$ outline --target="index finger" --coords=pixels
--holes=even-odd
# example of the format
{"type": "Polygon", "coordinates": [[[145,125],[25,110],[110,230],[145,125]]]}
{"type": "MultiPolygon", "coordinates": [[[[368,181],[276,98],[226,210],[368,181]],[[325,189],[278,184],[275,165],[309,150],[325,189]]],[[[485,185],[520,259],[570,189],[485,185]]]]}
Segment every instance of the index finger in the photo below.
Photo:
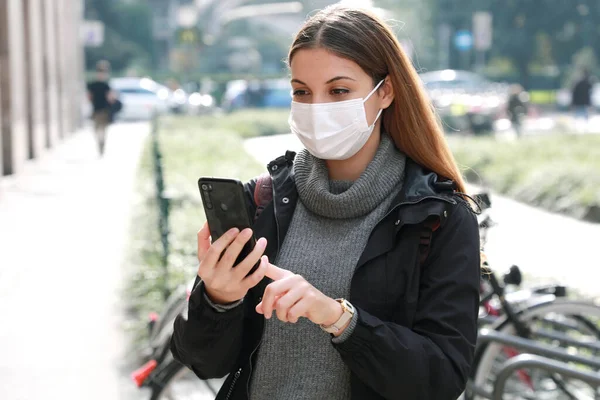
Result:
{"type": "Polygon", "coordinates": [[[275,281],[283,279],[292,275],[294,275],[291,271],[280,268],[274,265],[269,263],[268,268],[267,266],[266,276],[270,278],[275,281]]]}

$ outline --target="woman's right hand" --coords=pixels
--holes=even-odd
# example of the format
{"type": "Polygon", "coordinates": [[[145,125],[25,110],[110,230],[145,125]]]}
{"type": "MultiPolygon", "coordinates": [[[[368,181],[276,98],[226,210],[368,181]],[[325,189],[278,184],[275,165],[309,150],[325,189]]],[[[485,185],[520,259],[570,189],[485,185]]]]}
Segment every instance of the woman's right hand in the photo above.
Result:
{"type": "Polygon", "coordinates": [[[198,271],[198,275],[204,283],[207,295],[214,303],[221,304],[231,303],[242,299],[250,289],[259,283],[264,277],[269,264],[267,256],[263,256],[267,243],[266,238],[260,238],[252,252],[234,268],[234,264],[244,246],[252,236],[252,229],[245,229],[241,232],[235,228],[230,230],[213,243],[210,242],[210,230],[207,222],[198,233],[198,257],[200,264],[198,271]],[[260,266],[253,274],[246,276],[253,267],[260,259],[260,266]]]}

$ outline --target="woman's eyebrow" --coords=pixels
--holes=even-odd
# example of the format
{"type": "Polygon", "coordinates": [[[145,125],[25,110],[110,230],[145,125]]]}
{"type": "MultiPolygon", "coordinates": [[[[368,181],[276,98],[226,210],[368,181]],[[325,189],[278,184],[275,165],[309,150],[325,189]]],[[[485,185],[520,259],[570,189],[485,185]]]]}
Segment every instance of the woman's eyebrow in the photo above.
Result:
{"type": "Polygon", "coordinates": [[[345,80],[343,79],[355,81],[356,80],[352,78],[347,76],[337,76],[327,81],[326,84],[329,84],[336,81],[341,80],[345,80]]]}
{"type": "MultiPolygon", "coordinates": [[[[349,80],[356,81],[356,80],[350,77],[346,76],[337,76],[335,77],[330,79],[324,84],[329,84],[336,81],[341,80],[345,80],[343,79],[349,80]]],[[[292,79],[291,78],[291,83],[297,83],[303,85],[308,86],[306,83],[298,79],[294,79],[296,78],[292,79]]]]}

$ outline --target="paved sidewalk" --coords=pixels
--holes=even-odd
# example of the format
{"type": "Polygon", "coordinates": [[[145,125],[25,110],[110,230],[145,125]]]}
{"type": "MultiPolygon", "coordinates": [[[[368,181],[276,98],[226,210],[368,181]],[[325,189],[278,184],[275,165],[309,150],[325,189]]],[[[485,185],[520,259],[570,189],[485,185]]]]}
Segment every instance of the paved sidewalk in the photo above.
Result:
{"type": "MultiPolygon", "coordinates": [[[[529,284],[540,282],[559,282],[578,289],[583,293],[600,299],[600,257],[597,252],[600,242],[600,224],[591,224],[560,215],[554,214],[525,205],[496,194],[492,194],[492,218],[499,224],[489,232],[486,250],[491,263],[496,270],[502,272],[514,264],[518,265],[525,274],[529,284]]],[[[289,150],[297,151],[303,148],[299,140],[292,134],[247,139],[245,143],[246,150],[264,165],[289,150]]]]}
{"type": "Polygon", "coordinates": [[[149,131],[148,124],[121,124],[110,127],[106,156],[102,160],[98,157],[91,133],[88,129],[67,139],[40,160],[27,166],[19,176],[0,180],[0,353],[0,399],[15,400],[82,400],[131,398],[126,392],[132,386],[118,369],[125,345],[120,324],[120,290],[123,280],[121,265],[126,243],[134,176],[142,144],[149,131]]]}

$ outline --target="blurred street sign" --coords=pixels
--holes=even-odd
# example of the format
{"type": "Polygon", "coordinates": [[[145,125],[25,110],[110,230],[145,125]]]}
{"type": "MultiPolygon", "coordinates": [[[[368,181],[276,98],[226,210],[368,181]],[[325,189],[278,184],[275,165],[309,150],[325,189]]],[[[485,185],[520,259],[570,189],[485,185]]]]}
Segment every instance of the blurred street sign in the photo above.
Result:
{"type": "Polygon", "coordinates": [[[84,20],[81,25],[80,32],[80,36],[84,46],[91,47],[99,47],[103,45],[104,41],[105,26],[103,22],[94,20],[84,20]]]}
{"type": "Polygon", "coordinates": [[[474,46],[476,50],[484,51],[490,49],[492,44],[492,15],[488,12],[475,12],[473,15],[473,26],[474,46]]]}
{"type": "Polygon", "coordinates": [[[194,45],[200,43],[200,33],[198,29],[194,27],[195,28],[181,28],[176,31],[176,39],[178,44],[183,45],[194,45]]]}
{"type": "Polygon", "coordinates": [[[454,39],[454,43],[456,48],[460,51],[467,51],[471,49],[473,45],[473,37],[470,31],[465,30],[461,30],[456,32],[454,39]]]}

